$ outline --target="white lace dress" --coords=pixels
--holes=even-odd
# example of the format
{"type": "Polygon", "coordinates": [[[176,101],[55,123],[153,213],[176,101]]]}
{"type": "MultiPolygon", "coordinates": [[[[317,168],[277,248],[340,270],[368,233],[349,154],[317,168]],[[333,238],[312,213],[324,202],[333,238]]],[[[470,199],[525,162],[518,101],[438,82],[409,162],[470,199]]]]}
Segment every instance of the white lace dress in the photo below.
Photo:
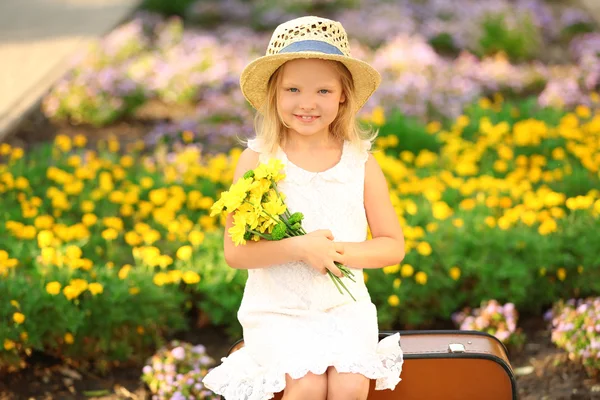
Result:
{"type": "MultiPolygon", "coordinates": [[[[242,326],[245,346],[222,360],[222,364],[208,373],[203,382],[206,387],[230,400],[267,400],[284,389],[286,373],[296,380],[308,373],[323,374],[329,366],[334,366],[338,372],[358,373],[376,381],[376,390],[392,389],[399,383],[403,360],[398,333],[379,341],[376,311],[364,283],[361,265],[347,265],[353,269],[356,284],[345,278],[345,283],[357,301],[353,301],[347,294],[340,294],[328,275],[320,274],[304,263],[292,262],[266,268],[250,270],[238,316],[242,326]]],[[[362,151],[345,141],[340,162],[326,171],[317,173],[307,171],[291,163],[280,147],[276,156],[284,163],[286,178],[277,184],[286,197],[286,203],[291,212],[301,211],[305,217],[302,223],[307,232],[322,229],[331,229],[335,241],[348,242],[363,242],[367,235],[367,223],[363,200],[365,163],[368,157],[369,143],[364,141],[362,151]]],[[[247,146],[260,153],[260,162],[266,162],[268,158],[260,150],[259,142],[251,140],[247,146]]]]}

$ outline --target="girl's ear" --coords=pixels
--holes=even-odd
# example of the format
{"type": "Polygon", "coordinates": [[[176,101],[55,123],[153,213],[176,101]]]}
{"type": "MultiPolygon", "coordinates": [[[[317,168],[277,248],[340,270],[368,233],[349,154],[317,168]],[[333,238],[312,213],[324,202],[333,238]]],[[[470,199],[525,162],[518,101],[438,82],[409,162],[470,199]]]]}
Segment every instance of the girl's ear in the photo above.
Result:
{"type": "Polygon", "coordinates": [[[345,93],[342,92],[340,99],[340,103],[344,103],[346,99],[346,97],[345,93]]]}

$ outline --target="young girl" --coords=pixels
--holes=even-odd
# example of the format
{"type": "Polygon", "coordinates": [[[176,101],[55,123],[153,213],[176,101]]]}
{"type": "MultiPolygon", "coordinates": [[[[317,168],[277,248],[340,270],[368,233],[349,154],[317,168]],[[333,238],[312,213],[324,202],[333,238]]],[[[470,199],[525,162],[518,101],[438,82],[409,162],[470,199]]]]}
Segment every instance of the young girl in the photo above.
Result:
{"type": "MultiPolygon", "coordinates": [[[[379,342],[376,311],[363,280],[362,268],[380,268],[398,263],[404,258],[404,238],[397,216],[391,204],[386,180],[376,160],[368,152],[373,135],[362,131],[356,121],[356,114],[379,85],[381,76],[369,65],[351,57],[345,30],[338,22],[315,17],[302,17],[276,27],[265,56],[249,64],[241,76],[241,89],[247,99],[257,110],[257,134],[240,157],[234,176],[235,181],[259,163],[275,157],[283,161],[286,178],[278,183],[290,212],[302,212],[306,218],[302,223],[308,235],[277,241],[250,242],[236,248],[226,232],[224,242],[225,261],[233,268],[250,270],[238,317],[243,328],[245,346],[228,357],[204,378],[205,386],[229,400],[245,399],[264,400],[283,390],[283,400],[306,399],[367,399],[369,380],[376,380],[376,390],[393,389],[399,381],[403,360],[398,333],[379,342]],[[336,261],[353,269],[356,282],[342,278],[355,299],[338,291],[326,271],[342,276],[336,261]],[[367,240],[367,225],[371,231],[373,240],[367,240]]],[[[225,232],[233,225],[229,214],[225,232]]]]}

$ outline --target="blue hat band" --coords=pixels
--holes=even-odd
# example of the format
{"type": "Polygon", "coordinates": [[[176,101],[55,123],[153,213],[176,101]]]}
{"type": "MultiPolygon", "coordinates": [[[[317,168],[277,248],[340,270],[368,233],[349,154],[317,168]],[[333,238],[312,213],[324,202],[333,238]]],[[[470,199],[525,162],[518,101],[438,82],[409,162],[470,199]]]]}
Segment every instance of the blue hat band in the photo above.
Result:
{"type": "Polygon", "coordinates": [[[285,53],[302,52],[306,52],[310,51],[315,52],[320,52],[325,54],[338,55],[344,55],[338,48],[328,43],[316,40],[305,40],[292,43],[282,49],[278,53],[280,54],[285,53]]]}

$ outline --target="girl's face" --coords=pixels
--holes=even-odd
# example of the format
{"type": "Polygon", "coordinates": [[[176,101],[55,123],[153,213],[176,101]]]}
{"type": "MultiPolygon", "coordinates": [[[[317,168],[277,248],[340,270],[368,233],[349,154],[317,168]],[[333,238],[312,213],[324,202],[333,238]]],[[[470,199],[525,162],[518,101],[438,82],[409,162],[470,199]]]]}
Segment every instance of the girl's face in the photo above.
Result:
{"type": "Polygon", "coordinates": [[[332,62],[318,59],[295,59],[284,64],[278,89],[277,104],[280,116],[288,127],[290,132],[305,136],[320,136],[324,138],[329,134],[329,126],[337,116],[340,104],[346,100],[343,93],[339,75],[332,62]]]}

